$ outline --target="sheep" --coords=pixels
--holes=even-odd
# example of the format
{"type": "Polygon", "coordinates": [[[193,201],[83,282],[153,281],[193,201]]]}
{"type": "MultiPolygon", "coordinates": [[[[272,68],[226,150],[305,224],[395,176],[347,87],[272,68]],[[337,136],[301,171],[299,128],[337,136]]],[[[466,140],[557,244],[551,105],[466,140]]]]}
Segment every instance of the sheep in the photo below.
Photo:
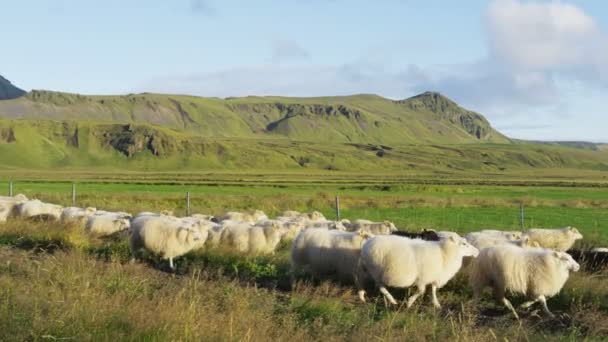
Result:
{"type": "Polygon", "coordinates": [[[142,216],[134,219],[131,224],[131,231],[129,241],[130,250],[133,256],[132,262],[137,257],[139,250],[143,248],[154,253],[160,254],[163,259],[168,259],[170,268],[175,271],[173,259],[185,254],[198,247],[203,243],[206,237],[200,230],[189,226],[185,226],[178,220],[162,216],[157,217],[151,216],[142,216]]]}
{"type": "Polygon", "coordinates": [[[123,218],[117,218],[112,215],[92,215],[87,217],[86,218],[85,231],[91,235],[101,237],[108,236],[121,231],[129,229],[130,225],[129,219],[123,218]]]}
{"type": "Polygon", "coordinates": [[[593,248],[589,251],[596,253],[608,253],[608,248],[604,247],[595,247],[597,248],[593,248]]]}
{"type": "Polygon", "coordinates": [[[526,230],[524,233],[530,240],[538,243],[541,247],[546,248],[553,249],[557,251],[565,252],[573,246],[576,241],[583,238],[582,234],[576,228],[568,226],[560,229],[542,229],[538,228],[526,230]]]}
{"type": "Polygon", "coordinates": [[[409,287],[415,285],[418,291],[407,299],[407,308],[410,308],[416,299],[424,294],[427,285],[431,285],[433,305],[437,308],[441,307],[436,295],[437,288],[442,288],[461,268],[463,257],[470,256],[474,257],[478,255],[479,251],[463,239],[459,239],[452,236],[439,241],[427,241],[390,235],[377,236],[366,241],[362,246],[357,280],[358,294],[361,301],[365,302],[365,293],[361,280],[365,276],[371,278],[379,288],[384,297],[392,304],[398,304],[385,287],[409,287]]]}
{"type": "Polygon", "coordinates": [[[90,216],[94,215],[97,210],[93,207],[82,208],[76,207],[67,207],[63,209],[60,217],[60,221],[65,224],[73,223],[80,224],[85,224],[87,220],[90,216]]]}
{"type": "Polygon", "coordinates": [[[319,228],[311,228],[302,231],[293,242],[291,250],[291,269],[292,281],[297,270],[307,268],[314,276],[321,277],[334,275],[340,280],[349,282],[353,282],[360,253],[361,246],[366,239],[373,237],[369,233],[361,230],[356,232],[346,232],[335,230],[330,230],[319,228]]]}
{"type": "Polygon", "coordinates": [[[432,241],[436,241],[440,240],[440,238],[437,232],[433,230],[430,230],[424,229],[419,233],[410,232],[404,231],[395,231],[390,234],[403,237],[406,237],[412,239],[418,238],[423,240],[432,241]]]}
{"type": "Polygon", "coordinates": [[[268,216],[264,212],[260,210],[255,210],[252,214],[248,213],[234,212],[228,212],[222,217],[222,221],[226,220],[242,222],[245,222],[253,224],[259,221],[267,220],[268,216]]]}
{"type": "Polygon", "coordinates": [[[475,241],[487,239],[491,240],[500,241],[513,241],[521,239],[523,233],[519,232],[513,232],[493,230],[484,230],[477,232],[472,232],[468,233],[464,236],[466,240],[470,243],[475,241]]]}
{"type": "Polygon", "coordinates": [[[226,244],[234,248],[240,252],[245,252],[257,254],[260,253],[273,253],[280,242],[282,233],[281,226],[276,223],[272,223],[271,225],[265,227],[255,226],[250,226],[246,224],[234,224],[226,226],[225,227],[222,232],[221,239],[221,243],[226,244]]]}
{"type": "Polygon", "coordinates": [[[519,239],[515,240],[509,239],[503,235],[482,234],[478,235],[473,235],[467,234],[466,238],[469,243],[475,247],[479,249],[490,247],[503,244],[511,244],[522,247],[540,247],[540,245],[535,241],[530,240],[529,237],[525,236],[519,239]]]}
{"type": "Polygon", "coordinates": [[[208,237],[206,241],[206,244],[211,247],[216,247],[220,244],[221,240],[221,236],[224,228],[225,227],[221,225],[214,222],[212,222],[213,224],[209,226],[208,233],[208,237]]]}
{"type": "Polygon", "coordinates": [[[397,231],[397,229],[393,223],[389,221],[378,222],[374,222],[365,220],[358,219],[353,223],[344,225],[348,231],[352,231],[363,230],[368,232],[374,235],[386,235],[390,234],[395,231],[397,231]]]}
{"type": "Polygon", "coordinates": [[[294,219],[299,220],[303,219],[313,221],[320,221],[318,220],[324,221],[326,220],[325,216],[321,213],[317,211],[314,211],[310,213],[301,213],[297,211],[288,210],[281,213],[281,215],[276,219],[280,218],[283,220],[292,220],[294,219]]]}
{"type": "Polygon", "coordinates": [[[281,240],[288,241],[292,241],[299,233],[305,226],[305,223],[300,221],[283,221],[278,219],[276,220],[269,220],[263,221],[256,223],[256,226],[263,227],[268,227],[274,225],[280,226],[281,236],[281,240]]]}
{"type": "Polygon", "coordinates": [[[63,209],[63,206],[42,202],[36,199],[37,200],[30,200],[26,202],[20,204],[15,207],[18,216],[25,218],[42,218],[46,219],[59,220],[63,209]]]}
{"type": "Polygon", "coordinates": [[[158,213],[156,213],[147,211],[141,212],[135,215],[135,219],[136,218],[144,216],[151,216],[158,217],[162,216],[173,217],[173,211],[167,210],[162,210],[158,213]]]}
{"type": "Polygon", "coordinates": [[[191,217],[202,220],[209,221],[213,222],[213,221],[215,218],[215,216],[206,214],[192,214],[191,217]]]}
{"type": "Polygon", "coordinates": [[[286,210],[281,213],[280,217],[288,218],[292,219],[293,218],[297,218],[301,216],[303,214],[299,212],[291,210],[286,210]]]}
{"type": "Polygon", "coordinates": [[[345,231],[347,230],[345,225],[343,222],[345,221],[338,221],[322,220],[310,221],[306,220],[301,222],[304,226],[304,229],[319,228],[321,228],[331,230],[338,230],[345,231]]]}
{"type": "Polygon", "coordinates": [[[523,234],[523,232],[519,231],[509,231],[497,230],[485,229],[478,232],[479,233],[487,235],[494,235],[503,236],[509,239],[510,240],[517,240],[522,238],[523,234]]]}
{"type": "Polygon", "coordinates": [[[529,307],[535,303],[540,302],[545,313],[551,317],[555,317],[547,307],[546,298],[558,294],[568,278],[570,271],[578,271],[580,266],[568,253],[541,248],[527,249],[507,244],[482,249],[478,257],[473,262],[469,276],[469,281],[474,293],[475,300],[479,299],[484,288],[488,286],[492,287],[495,299],[500,301],[519,319],[518,315],[510,302],[505,296],[506,291],[523,294],[532,299],[522,305],[523,309],[529,307]]]}
{"type": "Polygon", "coordinates": [[[25,195],[20,193],[14,196],[0,196],[0,201],[8,201],[25,202],[29,200],[25,195]]]}
{"type": "Polygon", "coordinates": [[[22,194],[18,194],[14,197],[6,196],[0,196],[0,222],[6,222],[9,217],[14,214],[15,208],[19,205],[28,201],[27,197],[22,194]]]}

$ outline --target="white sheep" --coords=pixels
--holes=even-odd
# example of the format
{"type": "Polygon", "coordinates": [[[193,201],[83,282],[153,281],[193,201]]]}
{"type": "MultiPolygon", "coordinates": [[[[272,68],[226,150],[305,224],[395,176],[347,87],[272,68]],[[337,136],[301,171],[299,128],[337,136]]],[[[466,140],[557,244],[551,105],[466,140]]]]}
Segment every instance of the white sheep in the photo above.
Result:
{"type": "Polygon", "coordinates": [[[160,254],[163,259],[168,259],[171,269],[175,269],[173,259],[187,253],[203,244],[206,237],[200,230],[189,226],[183,226],[182,221],[161,216],[157,217],[148,215],[135,218],[131,223],[131,232],[129,242],[130,249],[133,256],[133,261],[137,257],[140,249],[144,248],[154,253],[160,254]]]}
{"type": "Polygon", "coordinates": [[[61,222],[65,224],[75,223],[76,224],[80,224],[84,225],[86,222],[88,217],[94,215],[97,210],[93,207],[82,208],[78,207],[67,207],[63,209],[60,218],[61,222]]]}
{"type": "Polygon", "coordinates": [[[576,228],[568,226],[560,229],[543,229],[537,228],[526,230],[523,235],[526,236],[533,242],[537,242],[542,247],[564,252],[571,248],[576,241],[583,238],[582,234],[576,228]]]}
{"type": "Polygon", "coordinates": [[[319,220],[312,221],[310,220],[304,220],[306,221],[301,221],[299,222],[303,225],[303,229],[320,228],[331,230],[338,230],[345,231],[347,230],[344,221],[319,220]]]}
{"type": "Polygon", "coordinates": [[[299,233],[305,226],[304,222],[297,220],[282,220],[277,219],[273,220],[267,220],[256,223],[256,226],[263,227],[269,227],[273,225],[280,227],[281,237],[281,241],[292,241],[299,233]]]}
{"type": "Polygon", "coordinates": [[[388,221],[378,222],[371,222],[373,221],[358,219],[353,223],[344,225],[348,231],[355,231],[362,230],[370,233],[374,235],[388,235],[397,230],[396,226],[392,222],[388,221]]]}
{"type": "Polygon", "coordinates": [[[510,240],[516,240],[521,239],[522,235],[523,237],[523,232],[519,231],[509,231],[497,230],[485,229],[478,232],[483,234],[490,235],[494,235],[503,236],[510,240]]]}
{"type": "Polygon", "coordinates": [[[208,221],[212,221],[215,217],[215,216],[207,214],[192,214],[191,217],[202,220],[208,221]]]}
{"type": "Polygon", "coordinates": [[[297,211],[291,210],[285,210],[287,211],[283,211],[279,217],[290,218],[297,218],[301,216],[301,213],[297,211]]]}
{"type": "Polygon", "coordinates": [[[232,212],[228,212],[222,217],[222,221],[226,220],[240,222],[246,222],[252,224],[254,224],[259,221],[267,220],[268,216],[264,212],[260,210],[256,210],[252,213],[232,212]]]}
{"type": "Polygon", "coordinates": [[[281,240],[282,231],[281,226],[275,223],[273,223],[266,227],[254,226],[250,226],[246,224],[234,224],[225,226],[222,232],[221,239],[221,243],[225,244],[236,249],[237,251],[257,254],[258,253],[273,253],[281,240]]]}
{"type": "Polygon", "coordinates": [[[522,247],[540,247],[539,244],[534,241],[532,241],[526,236],[519,239],[513,239],[515,236],[496,234],[467,234],[465,237],[468,242],[472,245],[478,249],[504,244],[511,244],[522,247]]]}
{"type": "Polygon", "coordinates": [[[580,267],[568,253],[539,248],[527,249],[508,244],[482,249],[479,255],[473,262],[469,276],[469,280],[476,300],[480,297],[484,288],[488,286],[492,287],[494,297],[512,311],[516,318],[520,319],[511,303],[504,295],[508,291],[528,296],[532,301],[524,303],[522,307],[526,308],[537,302],[541,302],[544,311],[548,316],[554,317],[547,307],[546,298],[558,294],[569,277],[569,271],[578,271],[580,267]]]}
{"type": "Polygon", "coordinates": [[[115,233],[125,230],[129,229],[130,225],[129,219],[125,218],[118,218],[112,215],[93,215],[86,217],[85,231],[91,235],[100,237],[109,236],[115,233]]]}
{"type": "Polygon", "coordinates": [[[7,196],[0,196],[0,222],[6,222],[9,217],[13,215],[15,210],[17,206],[28,201],[27,197],[23,194],[19,194],[13,197],[7,196]]]}
{"type": "Polygon", "coordinates": [[[340,280],[353,282],[361,248],[364,241],[373,235],[363,231],[349,232],[319,228],[311,228],[302,231],[293,242],[291,250],[291,271],[292,277],[298,269],[308,269],[314,276],[321,277],[335,275],[340,280]]]}
{"type": "Polygon", "coordinates": [[[442,287],[461,269],[463,257],[470,256],[475,257],[479,252],[476,248],[469,244],[463,239],[459,239],[452,236],[438,241],[427,241],[390,235],[377,236],[365,242],[362,248],[358,275],[358,296],[365,303],[365,291],[360,280],[364,276],[372,278],[386,299],[392,304],[398,304],[385,286],[402,288],[413,286],[417,286],[417,292],[407,299],[407,308],[411,307],[415,300],[425,292],[427,285],[431,284],[433,305],[437,308],[441,308],[435,293],[437,289],[442,287]]]}
{"type": "Polygon", "coordinates": [[[216,247],[220,244],[221,240],[221,236],[224,228],[225,227],[219,224],[215,223],[214,224],[209,226],[208,232],[208,236],[206,242],[207,245],[211,247],[216,247]]]}
{"type": "Polygon", "coordinates": [[[314,211],[310,213],[301,213],[297,211],[288,210],[281,213],[281,215],[276,219],[289,220],[305,220],[316,221],[320,220],[325,221],[326,219],[324,215],[320,212],[316,211],[314,211]]]}
{"type": "Polygon", "coordinates": [[[17,205],[15,208],[18,216],[25,218],[49,218],[55,220],[59,220],[62,212],[63,206],[47,203],[37,200],[31,200],[17,205]]]}
{"type": "Polygon", "coordinates": [[[173,215],[173,211],[167,210],[162,210],[158,213],[156,213],[147,211],[141,212],[135,215],[135,219],[136,218],[144,216],[152,216],[156,217],[163,216],[174,217],[173,215]]]}

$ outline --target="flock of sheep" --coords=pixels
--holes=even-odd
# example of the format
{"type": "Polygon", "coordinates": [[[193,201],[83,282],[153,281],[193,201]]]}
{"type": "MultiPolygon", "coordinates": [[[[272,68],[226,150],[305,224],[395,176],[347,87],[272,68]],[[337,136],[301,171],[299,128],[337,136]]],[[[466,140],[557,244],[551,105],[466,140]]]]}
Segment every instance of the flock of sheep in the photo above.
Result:
{"type": "Polygon", "coordinates": [[[109,212],[92,208],[64,207],[27,198],[20,194],[13,197],[0,197],[0,221],[4,222],[10,217],[32,218],[41,217],[79,226],[93,236],[108,236],[123,231],[128,231],[130,249],[134,259],[139,257],[142,249],[158,254],[174,269],[173,259],[194,250],[222,245],[240,252],[259,254],[273,253],[281,241],[291,241],[292,276],[300,270],[305,270],[320,278],[337,278],[356,284],[359,298],[365,303],[365,289],[373,283],[389,303],[398,304],[387,288],[417,288],[406,302],[408,308],[421,296],[430,284],[433,306],[440,308],[436,293],[466,265],[475,299],[479,298],[486,287],[491,287],[496,298],[518,316],[510,301],[505,296],[506,292],[518,293],[530,297],[524,308],[540,301],[545,314],[552,316],[545,299],[558,293],[569,277],[569,272],[579,271],[579,264],[566,252],[582,236],[576,228],[569,227],[558,229],[530,229],[524,232],[514,231],[484,230],[467,234],[463,237],[454,232],[427,230],[417,233],[399,232],[392,222],[352,221],[347,220],[335,221],[327,220],[320,212],[304,213],[287,210],[273,220],[260,210],[249,213],[229,212],[221,217],[197,214],[186,217],[176,217],[170,212],[153,213],[145,211],[134,216],[124,212],[109,212]]]}

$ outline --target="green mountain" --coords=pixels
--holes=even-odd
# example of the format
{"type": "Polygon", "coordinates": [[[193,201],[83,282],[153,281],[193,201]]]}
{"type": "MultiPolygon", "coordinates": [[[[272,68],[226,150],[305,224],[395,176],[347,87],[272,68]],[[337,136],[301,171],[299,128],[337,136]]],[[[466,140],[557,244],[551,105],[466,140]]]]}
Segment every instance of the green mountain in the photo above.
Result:
{"type": "Polygon", "coordinates": [[[20,98],[0,102],[0,117],[7,119],[37,119],[58,120],[83,123],[153,125],[196,136],[209,137],[253,138],[287,138],[292,140],[339,143],[364,143],[387,144],[422,143],[467,143],[482,142],[509,143],[508,139],[498,132],[479,114],[465,110],[453,102],[437,93],[426,93],[401,101],[394,101],[373,95],[360,95],[340,97],[308,98],[254,97],[222,99],[172,95],[144,94],[121,96],[88,96],[35,90],[20,98]]]}
{"type": "Polygon", "coordinates": [[[466,176],[472,171],[493,174],[500,174],[535,169],[566,169],[599,172],[608,170],[608,149],[584,150],[570,147],[514,142],[494,129],[482,115],[464,109],[439,93],[427,92],[407,99],[395,101],[374,95],[306,98],[273,97],[211,98],[177,95],[147,94],[132,94],[121,96],[92,96],[35,90],[17,98],[0,101],[0,169],[69,170],[199,171],[208,170],[301,170],[334,170],[348,172],[372,171],[447,174],[459,173],[466,176]]]}
{"type": "Polygon", "coordinates": [[[0,74],[0,100],[12,99],[17,98],[24,95],[26,92],[16,87],[9,81],[2,76],[0,74]]]}

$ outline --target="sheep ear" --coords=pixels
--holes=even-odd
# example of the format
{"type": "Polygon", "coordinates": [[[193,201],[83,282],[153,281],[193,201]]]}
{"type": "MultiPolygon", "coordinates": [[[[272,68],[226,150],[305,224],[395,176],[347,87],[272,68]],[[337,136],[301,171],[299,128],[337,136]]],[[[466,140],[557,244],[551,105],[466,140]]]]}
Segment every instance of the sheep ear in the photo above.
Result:
{"type": "Polygon", "coordinates": [[[560,256],[559,252],[555,251],[553,251],[552,254],[553,256],[559,258],[560,256]]]}
{"type": "Polygon", "coordinates": [[[448,238],[448,240],[452,242],[456,242],[456,240],[454,236],[450,235],[448,238]]]}

